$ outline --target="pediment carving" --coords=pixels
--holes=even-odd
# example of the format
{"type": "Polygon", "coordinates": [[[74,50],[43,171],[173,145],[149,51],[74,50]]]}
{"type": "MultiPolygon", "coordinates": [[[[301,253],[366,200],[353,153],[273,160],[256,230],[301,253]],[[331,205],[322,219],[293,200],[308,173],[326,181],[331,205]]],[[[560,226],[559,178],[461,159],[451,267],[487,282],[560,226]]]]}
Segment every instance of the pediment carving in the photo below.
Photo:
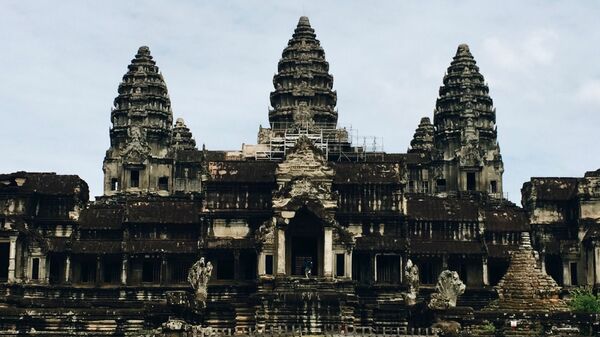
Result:
{"type": "Polygon", "coordinates": [[[145,138],[144,130],[138,127],[133,127],[129,128],[128,133],[128,140],[127,144],[121,151],[121,155],[127,162],[132,163],[140,163],[144,161],[148,156],[151,150],[150,147],[146,141],[145,138]]]}

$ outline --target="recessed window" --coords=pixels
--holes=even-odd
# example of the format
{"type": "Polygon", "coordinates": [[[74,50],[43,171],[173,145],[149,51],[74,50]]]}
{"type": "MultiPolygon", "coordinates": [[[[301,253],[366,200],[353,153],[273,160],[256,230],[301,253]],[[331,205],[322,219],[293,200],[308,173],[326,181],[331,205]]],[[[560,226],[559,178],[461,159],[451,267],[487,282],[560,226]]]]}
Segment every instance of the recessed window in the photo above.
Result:
{"type": "Polygon", "coordinates": [[[168,190],[168,177],[160,177],[158,180],[158,189],[161,190],[168,190]]]}
{"type": "Polygon", "coordinates": [[[32,266],[31,279],[33,280],[37,280],[39,279],[39,275],[40,259],[38,258],[33,258],[32,261],[32,266]]]}
{"type": "Polygon", "coordinates": [[[111,190],[113,191],[117,191],[119,188],[118,179],[116,178],[112,178],[111,181],[111,190]]]}
{"type": "Polygon", "coordinates": [[[427,181],[422,181],[421,184],[422,189],[422,193],[429,193],[429,182],[427,181]]]}
{"type": "Polygon", "coordinates": [[[578,285],[578,272],[577,263],[571,262],[570,265],[570,271],[571,285],[576,286],[574,285],[578,285]]]}
{"type": "Polygon", "coordinates": [[[265,274],[270,275],[274,274],[273,273],[273,255],[266,255],[265,258],[265,274]]]}
{"type": "Polygon", "coordinates": [[[345,272],[345,254],[336,254],[336,276],[340,277],[344,276],[345,272]]]}
{"type": "Polygon", "coordinates": [[[438,179],[436,182],[436,186],[437,192],[445,192],[446,190],[446,180],[444,179],[438,179]]]}
{"type": "Polygon", "coordinates": [[[140,178],[139,170],[131,170],[130,173],[130,187],[139,187],[139,176],[140,178]]]}
{"type": "Polygon", "coordinates": [[[470,191],[475,191],[476,189],[476,176],[475,172],[468,172],[466,173],[467,183],[467,190],[470,191]]]}
{"type": "Polygon", "coordinates": [[[493,193],[498,193],[497,182],[496,180],[492,180],[490,183],[490,192],[493,193]]]}
{"type": "Polygon", "coordinates": [[[143,261],[142,268],[142,282],[147,283],[160,283],[160,274],[161,262],[155,259],[147,259],[143,261]]]}

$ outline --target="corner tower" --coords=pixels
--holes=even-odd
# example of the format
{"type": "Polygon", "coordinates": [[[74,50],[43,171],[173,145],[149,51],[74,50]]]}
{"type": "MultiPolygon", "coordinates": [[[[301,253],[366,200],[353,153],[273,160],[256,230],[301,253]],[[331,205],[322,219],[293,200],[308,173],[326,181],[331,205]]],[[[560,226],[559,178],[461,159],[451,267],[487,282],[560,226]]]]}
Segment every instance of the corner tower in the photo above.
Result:
{"type": "Polygon", "coordinates": [[[111,114],[112,127],[110,131],[111,146],[106,153],[103,166],[105,195],[112,195],[122,192],[136,193],[154,191],[167,191],[169,186],[172,163],[168,160],[173,120],[170,100],[164,79],[151,55],[148,47],[142,46],[138,50],[119,86],[118,91],[111,114]]]}
{"type": "Polygon", "coordinates": [[[467,45],[460,44],[443,80],[443,84],[440,88],[434,115],[434,144],[435,150],[433,154],[435,169],[435,178],[438,185],[445,185],[449,191],[476,191],[502,195],[502,182],[503,164],[497,139],[496,120],[496,112],[489,94],[489,90],[467,45]]]}
{"type": "Polygon", "coordinates": [[[328,73],[329,65],[325,58],[325,53],[316,37],[315,32],[306,16],[301,16],[292,37],[283,52],[278,65],[278,72],[273,79],[275,91],[271,92],[270,101],[273,109],[269,111],[269,121],[273,130],[285,128],[294,123],[313,123],[321,128],[334,129],[337,123],[337,111],[334,110],[337,98],[336,92],[332,90],[333,84],[333,76],[328,73]]]}

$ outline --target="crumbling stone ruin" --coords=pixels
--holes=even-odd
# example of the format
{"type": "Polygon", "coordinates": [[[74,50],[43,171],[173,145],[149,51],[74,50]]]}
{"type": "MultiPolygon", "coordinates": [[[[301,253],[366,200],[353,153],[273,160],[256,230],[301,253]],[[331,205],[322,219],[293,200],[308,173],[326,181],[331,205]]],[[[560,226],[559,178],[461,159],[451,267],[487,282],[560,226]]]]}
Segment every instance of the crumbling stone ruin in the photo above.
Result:
{"type": "Polygon", "coordinates": [[[0,331],[0,335],[121,336],[148,332],[181,336],[210,330],[215,334],[287,332],[308,333],[373,331],[385,334],[430,329],[436,320],[476,335],[488,335],[492,330],[509,335],[512,320],[550,331],[599,327],[592,324],[599,316],[580,316],[563,311],[565,291],[580,284],[600,288],[600,171],[587,172],[583,178],[534,178],[523,187],[523,209],[503,198],[502,176],[504,169],[497,138],[496,112],[487,86],[467,45],[460,45],[443,79],[433,116],[422,118],[407,153],[386,153],[382,149],[353,143],[351,131],[338,125],[337,96],[324,51],[307,17],[301,17],[280,59],[274,81],[268,127],[259,127],[257,145],[244,144],[240,151],[220,151],[197,147],[194,136],[181,117],[175,120],[165,81],[148,47],[140,47],[124,75],[111,113],[110,146],[103,161],[104,193],[90,203],[87,183],[77,176],[27,172],[0,174],[0,331]],[[454,307],[433,315],[427,305],[442,271],[467,286],[454,307]],[[542,306],[559,309],[547,318],[519,309],[542,306]]]}

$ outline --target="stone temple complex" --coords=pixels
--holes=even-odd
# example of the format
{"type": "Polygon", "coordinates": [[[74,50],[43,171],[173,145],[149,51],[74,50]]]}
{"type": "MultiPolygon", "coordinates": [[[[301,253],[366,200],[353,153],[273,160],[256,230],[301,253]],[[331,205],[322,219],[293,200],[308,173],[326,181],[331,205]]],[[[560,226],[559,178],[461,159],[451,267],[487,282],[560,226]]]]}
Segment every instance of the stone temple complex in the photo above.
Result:
{"type": "Polygon", "coordinates": [[[533,178],[522,187],[522,208],[503,198],[503,163],[497,138],[496,112],[486,83],[467,44],[460,44],[443,78],[433,115],[421,118],[407,153],[390,153],[353,142],[351,131],[338,125],[337,96],[324,51],[307,17],[301,17],[280,59],[270,95],[269,127],[259,127],[256,145],[245,144],[240,151],[220,151],[198,147],[196,140],[200,140],[172,110],[166,84],[148,47],[140,47],[124,74],[111,112],[110,145],[103,160],[104,194],[89,202],[88,184],[77,176],[23,172],[0,175],[0,335],[76,336],[122,336],[157,327],[178,314],[170,295],[194,291],[188,282],[188,270],[203,257],[199,279],[207,282],[201,323],[222,334],[298,330],[310,333],[364,330],[393,333],[430,327],[434,319],[453,317],[483,336],[485,321],[502,330],[510,313],[556,314],[573,326],[593,319],[559,316],[569,310],[563,299],[572,287],[584,285],[600,289],[600,170],[588,172],[582,178],[533,178]],[[440,286],[439,275],[446,270],[455,272],[463,287],[455,307],[446,312],[427,309],[424,304],[440,286]],[[416,293],[411,303],[406,302],[408,285],[416,293]]]}

